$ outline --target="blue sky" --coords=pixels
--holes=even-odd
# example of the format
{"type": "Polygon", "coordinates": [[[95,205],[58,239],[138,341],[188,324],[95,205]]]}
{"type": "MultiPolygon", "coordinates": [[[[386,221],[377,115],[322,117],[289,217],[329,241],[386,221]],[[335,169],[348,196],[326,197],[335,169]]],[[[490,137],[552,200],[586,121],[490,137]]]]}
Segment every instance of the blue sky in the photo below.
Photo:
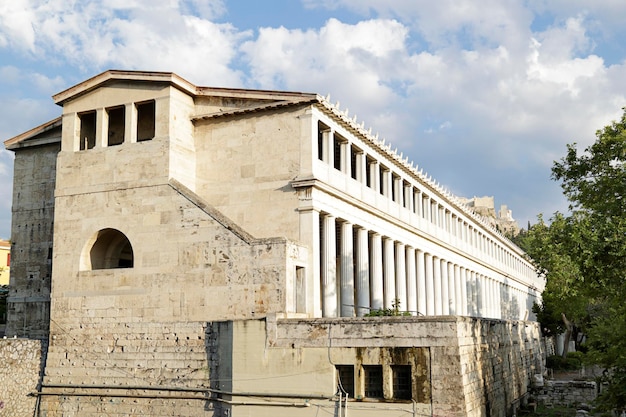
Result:
{"type": "MultiPolygon", "coordinates": [[[[568,208],[558,185],[549,179],[552,162],[565,155],[566,144],[576,142],[581,149],[595,141],[595,131],[619,117],[626,102],[626,2],[619,0],[388,0],[80,0],[23,0],[0,2],[0,137],[3,141],[59,115],[61,109],[53,104],[50,96],[109,68],[174,71],[196,85],[291,90],[326,94],[361,120],[454,194],[467,197],[493,195],[497,205],[507,204],[520,225],[568,208]]],[[[9,238],[13,154],[0,147],[0,238],[9,238]]]]}

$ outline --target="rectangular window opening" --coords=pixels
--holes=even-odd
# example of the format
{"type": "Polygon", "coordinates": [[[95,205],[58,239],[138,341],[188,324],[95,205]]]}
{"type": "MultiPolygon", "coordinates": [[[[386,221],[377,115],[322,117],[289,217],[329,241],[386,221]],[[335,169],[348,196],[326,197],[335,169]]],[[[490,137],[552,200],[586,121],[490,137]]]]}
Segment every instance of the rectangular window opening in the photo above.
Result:
{"type": "Polygon", "coordinates": [[[359,178],[357,158],[358,159],[360,155],[360,150],[352,146],[350,149],[350,162],[351,166],[350,169],[351,173],[351,177],[356,180],[359,178]]]}
{"type": "Polygon", "coordinates": [[[326,145],[324,143],[325,134],[329,129],[329,127],[320,122],[318,122],[317,133],[317,151],[318,159],[322,161],[324,160],[324,149],[326,145]]]}
{"type": "Polygon", "coordinates": [[[341,170],[341,151],[342,145],[341,147],[342,142],[340,137],[336,134],[334,134],[333,141],[333,155],[334,159],[333,164],[334,168],[338,170],[341,170]]]}
{"type": "Polygon", "coordinates": [[[380,164],[379,169],[379,187],[380,187],[379,191],[381,195],[388,195],[388,184],[386,180],[389,173],[386,167],[380,164]]]}
{"type": "Polygon", "coordinates": [[[412,398],[411,365],[392,365],[393,391],[393,398],[400,400],[411,400],[412,398]]]}
{"type": "Polygon", "coordinates": [[[364,382],[365,388],[364,393],[366,398],[377,398],[381,399],[384,398],[383,387],[383,376],[382,365],[363,365],[364,375],[364,382]]]}
{"type": "Polygon", "coordinates": [[[366,186],[372,188],[373,188],[372,179],[372,165],[375,161],[371,158],[366,156],[366,186]]]}
{"type": "Polygon", "coordinates": [[[136,104],[137,114],[137,141],[144,141],[153,139],[155,135],[155,102],[153,99],[152,101],[136,104]]]}
{"type": "Polygon", "coordinates": [[[108,119],[109,119],[108,128],[108,146],[113,146],[122,144],[124,142],[125,126],[125,106],[121,106],[107,109],[108,119]]]}
{"type": "Polygon", "coordinates": [[[95,147],[96,137],[96,111],[91,111],[79,115],[80,127],[80,144],[79,149],[82,150],[91,149],[95,147]]]}
{"type": "Polygon", "coordinates": [[[337,377],[337,385],[340,390],[350,398],[355,398],[354,369],[354,365],[336,365],[337,377]]]}
{"type": "Polygon", "coordinates": [[[399,190],[397,190],[398,184],[400,180],[398,175],[392,173],[391,193],[392,201],[399,203],[400,201],[401,196],[399,192],[399,190]]]}

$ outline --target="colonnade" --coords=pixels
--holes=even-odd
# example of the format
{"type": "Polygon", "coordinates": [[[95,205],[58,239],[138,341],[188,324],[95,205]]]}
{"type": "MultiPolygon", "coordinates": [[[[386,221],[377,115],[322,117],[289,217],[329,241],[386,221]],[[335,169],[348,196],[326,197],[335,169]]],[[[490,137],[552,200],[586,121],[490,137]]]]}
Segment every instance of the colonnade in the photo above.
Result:
{"type": "Polygon", "coordinates": [[[437,253],[433,253],[406,242],[401,242],[327,213],[319,213],[321,299],[322,315],[326,317],[343,317],[362,316],[374,309],[392,309],[398,304],[399,311],[407,311],[414,315],[462,315],[493,318],[518,319],[525,318],[533,297],[527,288],[494,271],[489,272],[468,262],[463,265],[463,260],[454,262],[437,253]]]}

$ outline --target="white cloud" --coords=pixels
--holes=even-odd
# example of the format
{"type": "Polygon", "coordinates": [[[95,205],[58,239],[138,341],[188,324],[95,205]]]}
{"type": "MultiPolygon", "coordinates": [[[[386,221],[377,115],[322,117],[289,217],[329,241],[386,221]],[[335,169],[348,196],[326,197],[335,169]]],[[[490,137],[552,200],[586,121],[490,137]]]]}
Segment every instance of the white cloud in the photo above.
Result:
{"type": "Polygon", "coordinates": [[[215,23],[210,20],[224,13],[223,0],[206,1],[195,0],[158,2],[139,0],[106,2],[102,0],[71,2],[63,0],[50,1],[5,2],[0,13],[4,17],[0,24],[0,46],[27,50],[32,58],[45,59],[56,65],[68,62],[86,72],[92,73],[111,67],[130,69],[142,69],[174,71],[199,83],[209,82],[227,85],[241,85],[241,75],[230,68],[240,42],[250,36],[250,32],[238,32],[232,25],[215,23]],[[17,23],[11,23],[11,13],[18,14],[17,23]]]}

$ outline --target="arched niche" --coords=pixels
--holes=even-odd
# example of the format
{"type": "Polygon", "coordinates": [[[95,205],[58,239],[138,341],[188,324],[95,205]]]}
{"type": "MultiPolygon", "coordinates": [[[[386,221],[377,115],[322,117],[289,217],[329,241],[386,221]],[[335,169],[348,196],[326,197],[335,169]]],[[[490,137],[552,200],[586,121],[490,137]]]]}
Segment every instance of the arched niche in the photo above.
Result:
{"type": "Polygon", "coordinates": [[[81,270],[93,270],[123,268],[132,268],[134,265],[134,257],[132,245],[129,240],[123,233],[118,230],[110,228],[99,230],[87,243],[81,256],[81,270]]]}

